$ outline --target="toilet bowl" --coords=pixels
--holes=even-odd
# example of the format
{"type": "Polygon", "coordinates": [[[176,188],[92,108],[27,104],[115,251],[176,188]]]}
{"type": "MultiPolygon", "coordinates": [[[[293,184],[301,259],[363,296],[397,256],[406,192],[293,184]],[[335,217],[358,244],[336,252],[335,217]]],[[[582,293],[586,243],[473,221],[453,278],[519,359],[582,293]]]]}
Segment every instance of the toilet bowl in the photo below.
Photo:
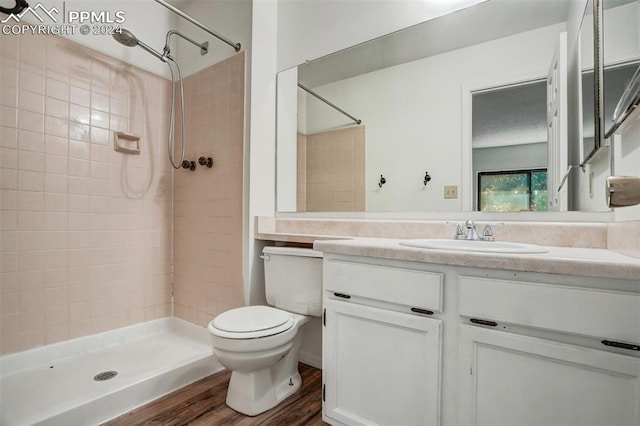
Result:
{"type": "Polygon", "coordinates": [[[227,394],[227,405],[237,411],[250,416],[255,416],[273,407],[299,389],[301,385],[301,379],[298,370],[298,353],[302,337],[300,327],[309,321],[308,317],[264,306],[250,306],[230,311],[226,313],[245,314],[250,318],[259,310],[258,315],[267,312],[275,317],[287,316],[287,320],[284,324],[260,331],[251,330],[232,332],[217,328],[215,318],[209,325],[213,350],[220,363],[232,372],[227,394]]]}
{"type": "Polygon", "coordinates": [[[311,316],[320,316],[321,308],[322,261],[321,253],[308,249],[281,247],[265,247],[263,257],[265,261],[265,288],[267,302],[275,306],[248,306],[229,310],[215,317],[209,324],[213,351],[220,363],[232,372],[227,393],[227,405],[238,412],[251,416],[257,415],[272,408],[298,390],[302,383],[298,368],[298,353],[301,345],[304,325],[309,321],[311,316]]]}

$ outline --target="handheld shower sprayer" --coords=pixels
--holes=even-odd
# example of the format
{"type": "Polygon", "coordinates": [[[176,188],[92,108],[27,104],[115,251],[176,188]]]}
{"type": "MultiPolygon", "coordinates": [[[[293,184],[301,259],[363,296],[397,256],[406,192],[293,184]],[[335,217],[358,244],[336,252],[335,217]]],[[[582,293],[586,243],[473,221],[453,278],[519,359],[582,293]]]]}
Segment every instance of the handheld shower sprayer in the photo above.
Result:
{"type": "MultiPolygon", "coordinates": [[[[183,34],[173,30],[169,31],[166,35],[165,45],[162,54],[139,40],[129,31],[125,29],[120,29],[112,36],[116,41],[125,46],[130,47],[138,46],[149,53],[167,64],[170,70],[172,85],[172,96],[169,128],[168,143],[169,159],[174,169],[179,169],[184,160],[186,143],[185,132],[185,108],[183,83],[180,68],[177,62],[170,54],[170,39],[172,35],[177,35],[182,38],[200,48],[201,55],[208,54],[209,42],[199,43],[183,34]],[[174,66],[177,73],[177,77],[180,82],[182,151],[180,161],[175,162],[174,155],[174,133],[175,115],[176,77],[174,73],[174,66]]],[[[172,12],[185,19],[197,27],[234,48],[236,52],[241,51],[241,44],[234,42],[213,30],[179,9],[163,0],[155,0],[155,2],[163,6],[172,12]]],[[[16,0],[17,7],[19,5],[28,6],[25,0],[16,0]]],[[[360,119],[356,122],[360,125],[360,119]]]]}
{"type": "MultiPolygon", "coordinates": [[[[139,46],[144,50],[168,65],[170,71],[172,87],[171,94],[171,107],[169,120],[168,141],[168,153],[171,164],[174,169],[179,169],[184,161],[186,146],[184,99],[184,90],[181,72],[178,64],[170,54],[168,44],[164,49],[164,53],[162,54],[136,38],[129,30],[124,29],[113,34],[113,38],[122,45],[129,47],[139,46]],[[175,114],[176,78],[172,64],[176,67],[177,79],[180,83],[181,109],[181,127],[182,143],[180,161],[175,161],[174,156],[175,136],[174,132],[175,122],[175,114]]],[[[167,35],[167,44],[169,40],[169,35],[167,35]]]]}
{"type": "MultiPolygon", "coordinates": [[[[138,46],[161,61],[167,63],[171,75],[172,89],[171,110],[169,119],[168,151],[171,164],[175,169],[179,169],[184,160],[186,143],[185,130],[185,107],[183,82],[180,68],[177,62],[170,54],[170,41],[172,35],[176,35],[200,48],[201,55],[208,54],[209,42],[199,43],[183,34],[173,30],[169,31],[166,35],[165,45],[161,53],[136,38],[135,34],[125,29],[121,29],[113,34],[113,38],[119,43],[128,47],[133,47],[138,46]],[[182,144],[181,157],[179,161],[175,161],[174,156],[174,141],[175,109],[176,83],[178,79],[180,83],[181,111],[181,126],[182,144]]],[[[156,1],[210,34],[230,45],[238,52],[240,49],[240,43],[234,43],[190,17],[184,13],[162,0],[156,0],[156,1]]]]}

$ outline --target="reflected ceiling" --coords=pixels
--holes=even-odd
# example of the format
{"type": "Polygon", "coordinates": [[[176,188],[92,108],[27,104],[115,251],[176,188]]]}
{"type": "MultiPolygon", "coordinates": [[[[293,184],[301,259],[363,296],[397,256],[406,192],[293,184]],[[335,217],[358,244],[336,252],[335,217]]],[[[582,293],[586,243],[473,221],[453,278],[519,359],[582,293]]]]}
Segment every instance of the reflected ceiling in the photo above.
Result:
{"type": "Polygon", "coordinates": [[[491,0],[432,20],[312,61],[299,67],[299,81],[308,87],[314,87],[362,74],[492,40],[565,21],[571,2],[566,0],[491,0]],[[540,7],[540,1],[544,1],[545,7],[540,7]]]}

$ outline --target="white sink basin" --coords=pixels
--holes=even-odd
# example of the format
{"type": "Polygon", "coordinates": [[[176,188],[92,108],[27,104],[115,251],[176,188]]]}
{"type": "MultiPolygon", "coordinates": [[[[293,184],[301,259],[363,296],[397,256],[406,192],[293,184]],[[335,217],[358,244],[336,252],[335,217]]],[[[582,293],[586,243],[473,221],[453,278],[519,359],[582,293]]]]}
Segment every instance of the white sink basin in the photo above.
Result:
{"type": "Polygon", "coordinates": [[[522,254],[541,253],[549,252],[546,248],[534,245],[521,243],[469,240],[437,239],[416,239],[414,240],[404,240],[399,242],[400,245],[411,247],[420,248],[442,250],[464,251],[494,253],[518,253],[522,254]]]}

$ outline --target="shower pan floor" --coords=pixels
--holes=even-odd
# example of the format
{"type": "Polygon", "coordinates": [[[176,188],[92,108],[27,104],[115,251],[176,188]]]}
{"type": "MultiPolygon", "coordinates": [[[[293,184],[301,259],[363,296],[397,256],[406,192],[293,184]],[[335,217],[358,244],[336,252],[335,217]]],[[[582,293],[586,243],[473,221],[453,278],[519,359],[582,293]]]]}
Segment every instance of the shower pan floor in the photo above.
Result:
{"type": "Polygon", "coordinates": [[[62,425],[97,424],[108,420],[223,368],[213,357],[207,330],[174,318],[164,318],[158,320],[48,346],[16,354],[7,355],[0,358],[0,425],[62,425]],[[107,380],[95,381],[94,376],[111,371],[118,372],[105,374],[107,380]]]}

